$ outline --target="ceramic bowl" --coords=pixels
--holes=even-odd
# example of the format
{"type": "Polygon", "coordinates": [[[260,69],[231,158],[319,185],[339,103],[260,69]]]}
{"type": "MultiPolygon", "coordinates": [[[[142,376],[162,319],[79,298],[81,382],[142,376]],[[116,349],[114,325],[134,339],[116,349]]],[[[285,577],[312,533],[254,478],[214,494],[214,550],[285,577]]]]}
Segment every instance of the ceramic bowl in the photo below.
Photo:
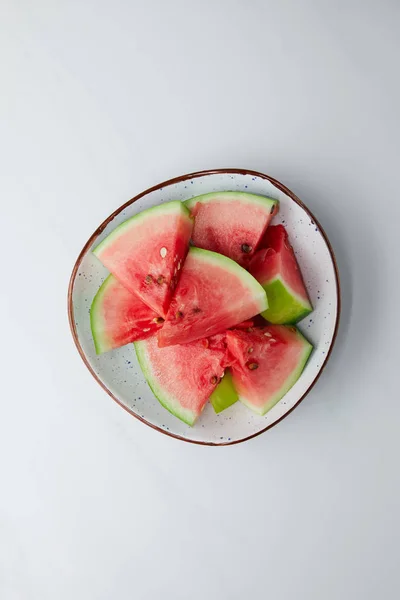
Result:
{"type": "Polygon", "coordinates": [[[71,330],[77,348],[84,362],[95,379],[110,396],[136,418],[160,432],[190,442],[209,445],[228,445],[247,440],[265,431],[280,421],[300,403],[314,385],[330,355],[338,328],[340,308],[340,297],[338,273],[333,251],[321,226],[306,206],[289,190],[275,179],[261,173],[232,169],[224,169],[188,174],[159,184],[143,192],[119,208],[102,223],[84,246],[74,266],[69,286],[68,307],[71,330]],[[93,248],[124,220],[147,208],[176,199],[183,200],[209,191],[236,190],[269,196],[280,200],[280,210],[273,222],[285,224],[299,263],[314,309],[310,316],[299,323],[299,327],[314,346],[314,350],[299,380],[274,408],[264,416],[257,416],[239,402],[217,415],[209,402],[196,425],[189,427],[165,410],[153,395],[138,365],[132,344],[99,356],[95,353],[90,326],[90,307],[94,296],[108,273],[92,253],[93,248]]]}

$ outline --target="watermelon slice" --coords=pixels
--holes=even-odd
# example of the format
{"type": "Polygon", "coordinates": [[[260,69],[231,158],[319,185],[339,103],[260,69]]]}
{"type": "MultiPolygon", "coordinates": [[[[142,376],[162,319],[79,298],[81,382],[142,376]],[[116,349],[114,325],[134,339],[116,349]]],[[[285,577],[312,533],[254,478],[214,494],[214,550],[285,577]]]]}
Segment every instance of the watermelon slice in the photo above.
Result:
{"type": "Polygon", "coordinates": [[[312,308],[293,249],[289,242],[287,233],[283,225],[269,226],[262,241],[262,246],[266,245],[266,249],[259,250],[252,259],[249,266],[249,270],[252,274],[261,284],[267,293],[269,305],[268,309],[261,314],[268,321],[275,324],[289,324],[296,323],[311,312],[312,308]]]}
{"type": "Polygon", "coordinates": [[[150,208],[125,221],[113,231],[92,251],[114,276],[131,292],[137,294],[142,301],[160,315],[165,316],[187,252],[193,224],[188,210],[182,202],[174,201],[150,208]]]}
{"type": "Polygon", "coordinates": [[[282,325],[272,325],[249,332],[240,330],[228,331],[226,337],[228,350],[235,359],[231,366],[233,382],[238,393],[240,401],[258,414],[263,415],[268,411],[285,395],[298,379],[302,372],[312,350],[312,346],[295,327],[286,327],[282,325]]]}
{"type": "Polygon", "coordinates": [[[218,414],[232,405],[238,400],[238,395],[232,381],[232,376],[228,369],[226,370],[224,375],[220,382],[212,393],[210,397],[210,401],[213,407],[215,412],[218,414]]]}
{"type": "Polygon", "coordinates": [[[192,247],[189,252],[163,327],[158,334],[160,347],[176,344],[183,344],[216,334],[252,317],[268,307],[267,297],[261,285],[245,270],[229,258],[213,252],[192,247]]]}
{"type": "Polygon", "coordinates": [[[90,317],[92,333],[96,351],[99,354],[137,340],[143,339],[153,335],[162,325],[164,319],[159,317],[156,313],[141,301],[139,297],[127,290],[113,275],[109,275],[98,291],[91,305],[90,317]]]}
{"type": "Polygon", "coordinates": [[[246,264],[256,249],[272,217],[278,211],[278,201],[267,197],[241,192],[226,191],[209,193],[189,199],[185,203],[195,218],[192,239],[194,245],[204,249],[214,251],[229,257],[242,265],[246,264]]]}
{"type": "Polygon", "coordinates": [[[220,337],[201,340],[184,345],[178,345],[162,348],[158,346],[156,336],[134,344],[139,363],[150,387],[161,404],[174,415],[189,425],[192,426],[201,413],[210,396],[224,374],[226,351],[225,345],[221,343],[220,337]]]}

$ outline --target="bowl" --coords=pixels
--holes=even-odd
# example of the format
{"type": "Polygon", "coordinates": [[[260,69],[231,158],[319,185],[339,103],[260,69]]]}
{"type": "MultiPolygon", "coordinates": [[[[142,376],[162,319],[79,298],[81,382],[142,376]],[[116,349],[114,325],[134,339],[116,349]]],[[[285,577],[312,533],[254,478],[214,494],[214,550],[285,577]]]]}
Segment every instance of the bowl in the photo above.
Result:
{"type": "Polygon", "coordinates": [[[188,174],[168,180],[140,193],[113,212],[96,230],[83,247],[73,268],[68,293],[68,311],[71,330],[77,348],[85,364],[97,382],[118,404],[143,423],[164,434],[192,443],[221,446],[245,441],[266,431],[287,416],[305,397],[317,381],[331,353],[338,329],[340,310],[340,291],[338,271],[333,251],[327,237],[320,224],[303,202],[280,182],[265,174],[241,169],[217,169],[188,174]],[[286,227],[315,310],[297,325],[314,346],[314,350],[300,378],[285,396],[264,416],[257,416],[239,402],[217,415],[209,402],[197,423],[190,428],[163,408],[152,393],[139,367],[132,344],[99,356],[95,352],[90,325],[90,307],[97,290],[109,273],[92,253],[93,248],[123,221],[149,207],[173,200],[184,200],[204,193],[224,190],[244,191],[276,198],[280,203],[280,210],[273,223],[281,223],[286,227]]]}

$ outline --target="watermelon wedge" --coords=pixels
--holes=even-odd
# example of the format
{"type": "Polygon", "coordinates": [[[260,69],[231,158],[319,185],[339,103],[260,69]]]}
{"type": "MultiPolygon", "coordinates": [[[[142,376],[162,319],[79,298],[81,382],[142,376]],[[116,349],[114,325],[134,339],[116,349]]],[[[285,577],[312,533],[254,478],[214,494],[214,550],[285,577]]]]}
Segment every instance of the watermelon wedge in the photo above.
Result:
{"type": "Polygon", "coordinates": [[[226,338],[228,349],[234,360],[231,365],[232,379],[240,401],[258,414],[263,415],[273,407],[289,390],[293,386],[300,376],[312,350],[312,346],[295,327],[288,327],[281,325],[271,325],[266,327],[249,332],[239,330],[227,332],[226,338]]]}
{"type": "Polygon", "coordinates": [[[159,317],[156,313],[141,301],[139,297],[127,290],[113,275],[109,275],[98,291],[91,305],[90,317],[91,327],[96,353],[100,354],[137,340],[144,339],[154,334],[162,325],[164,319],[159,317]]]}
{"type": "Polygon", "coordinates": [[[249,273],[229,258],[213,252],[196,248],[191,248],[188,253],[182,273],[173,298],[163,327],[159,332],[158,337],[160,347],[177,344],[183,344],[216,334],[249,319],[260,312],[266,310],[268,303],[264,289],[249,273]]]}
{"type": "Polygon", "coordinates": [[[275,324],[294,324],[306,316],[313,310],[302,277],[294,252],[289,242],[287,232],[282,225],[268,227],[261,244],[267,248],[257,251],[249,264],[249,271],[261,284],[267,293],[269,305],[268,309],[261,314],[268,321],[275,324]]]}
{"type": "Polygon", "coordinates": [[[147,381],[154,394],[162,405],[171,413],[189,425],[192,426],[201,413],[210,396],[224,374],[226,349],[220,337],[201,340],[185,345],[176,345],[164,348],[158,346],[156,337],[134,343],[138,360],[147,381]]]}
{"type": "Polygon", "coordinates": [[[125,221],[113,231],[92,251],[110,272],[131,292],[135,294],[159,315],[165,316],[187,252],[193,224],[188,210],[182,202],[174,201],[150,208],[125,221]]]}
{"type": "Polygon", "coordinates": [[[223,192],[214,192],[191,198],[185,202],[195,219],[192,237],[193,244],[198,247],[225,255],[242,265],[246,264],[255,251],[271,219],[278,209],[278,201],[270,198],[248,193],[229,191],[223,192]]]}

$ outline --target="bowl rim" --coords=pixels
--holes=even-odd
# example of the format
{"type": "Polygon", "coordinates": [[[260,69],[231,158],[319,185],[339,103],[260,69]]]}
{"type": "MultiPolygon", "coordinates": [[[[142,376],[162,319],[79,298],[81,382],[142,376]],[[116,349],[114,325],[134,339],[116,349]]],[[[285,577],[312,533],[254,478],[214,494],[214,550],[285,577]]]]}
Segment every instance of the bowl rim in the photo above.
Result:
{"type": "Polygon", "coordinates": [[[93,233],[83,247],[76,260],[70,277],[67,297],[68,319],[74,343],[86,367],[97,382],[115,402],[131,415],[153,429],[170,437],[193,444],[208,446],[224,446],[233,445],[247,441],[262,434],[282,421],[301,403],[315,385],[324,369],[331,355],[338,333],[341,310],[341,293],[339,271],[335,255],[331,244],[322,226],[310,210],[295,194],[279,181],[266,174],[248,169],[220,168],[216,169],[204,170],[178,176],[157,184],[141,192],[126,202],[109,215],[93,233]],[[305,392],[293,406],[283,415],[273,423],[255,433],[240,439],[220,442],[222,443],[195,440],[167,431],[148,421],[123,404],[97,375],[90,364],[79,341],[74,317],[73,298],[73,290],[78,270],[83,259],[95,240],[115,217],[126,208],[141,198],[152,192],[168,186],[188,180],[216,174],[231,174],[248,175],[270,181],[277,188],[288,196],[305,211],[317,226],[328,248],[334,269],[337,299],[337,304],[335,326],[329,350],[317,374],[305,392]]]}

